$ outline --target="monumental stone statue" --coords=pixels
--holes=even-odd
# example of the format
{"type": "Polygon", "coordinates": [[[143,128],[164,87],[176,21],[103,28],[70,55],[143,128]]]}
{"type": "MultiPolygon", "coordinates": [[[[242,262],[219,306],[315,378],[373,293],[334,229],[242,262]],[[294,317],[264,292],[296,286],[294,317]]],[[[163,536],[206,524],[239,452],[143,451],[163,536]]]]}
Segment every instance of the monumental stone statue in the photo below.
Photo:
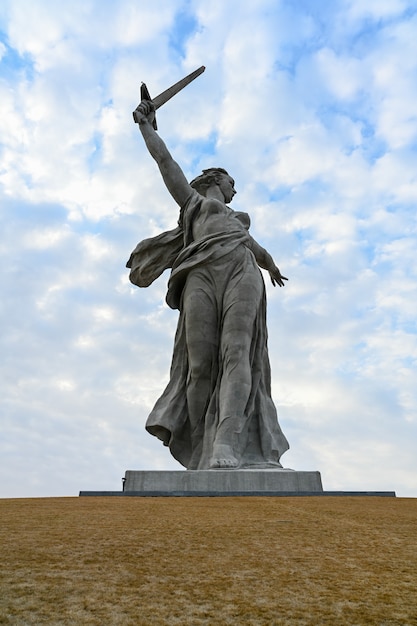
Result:
{"type": "Polygon", "coordinates": [[[167,305],[180,311],[173,352],[169,383],[150,414],[146,424],[147,431],[161,440],[181,464],[190,470],[260,468],[281,468],[280,457],[290,447],[278,423],[277,414],[271,395],[271,377],[267,343],[265,284],[259,267],[268,271],[273,285],[284,286],[285,280],[271,256],[249,233],[250,219],[247,213],[232,210],[228,205],[236,194],[233,178],[222,168],[214,167],[206,170],[189,183],[155,129],[155,106],[145,90],[145,96],[134,114],[149,152],[157,164],[167,189],[180,208],[178,227],[141,242],[132,253],[128,262],[131,283],[147,288],[166,268],[171,268],[166,299],[167,305]]]}

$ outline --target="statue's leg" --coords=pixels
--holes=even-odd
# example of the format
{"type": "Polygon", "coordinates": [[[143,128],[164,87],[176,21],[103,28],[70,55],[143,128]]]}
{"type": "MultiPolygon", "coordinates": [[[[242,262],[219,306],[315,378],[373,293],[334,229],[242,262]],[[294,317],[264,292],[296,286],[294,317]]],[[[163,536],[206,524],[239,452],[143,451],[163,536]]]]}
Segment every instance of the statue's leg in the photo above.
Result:
{"type": "Polygon", "coordinates": [[[225,309],[223,315],[223,322],[220,347],[223,370],[219,402],[220,408],[219,423],[213,449],[212,467],[236,467],[241,463],[242,441],[241,433],[245,430],[246,410],[252,387],[252,379],[253,375],[250,358],[253,335],[257,326],[256,319],[260,309],[260,303],[263,296],[263,281],[258,268],[246,268],[240,279],[231,284],[225,295],[225,309]]]}
{"type": "Polygon", "coordinates": [[[192,440],[196,443],[203,438],[204,431],[204,418],[210,398],[213,380],[216,374],[212,368],[217,368],[218,356],[218,333],[217,306],[213,295],[207,285],[207,277],[202,273],[195,271],[188,276],[186,286],[184,290],[182,304],[185,322],[187,351],[189,364],[189,372],[186,391],[188,410],[192,433],[192,440]]]}

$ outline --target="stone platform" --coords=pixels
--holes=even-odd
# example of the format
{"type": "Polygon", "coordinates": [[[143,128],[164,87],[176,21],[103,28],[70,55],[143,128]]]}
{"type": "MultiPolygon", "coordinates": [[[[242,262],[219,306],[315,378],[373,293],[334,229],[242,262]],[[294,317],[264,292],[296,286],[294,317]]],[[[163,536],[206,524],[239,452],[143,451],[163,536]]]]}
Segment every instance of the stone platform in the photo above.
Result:
{"type": "Polygon", "coordinates": [[[171,496],[176,497],[263,496],[362,496],[395,497],[395,491],[323,491],[320,471],[297,471],[286,469],[242,469],[240,470],[204,470],[194,471],[190,470],[174,471],[126,471],[123,481],[124,487],[123,491],[80,491],[78,496],[96,496],[105,497],[110,496],[167,497],[171,496]]]}
{"type": "Polygon", "coordinates": [[[308,494],[324,492],[319,471],[297,471],[285,469],[261,469],[219,470],[156,471],[126,471],[124,483],[124,491],[126,495],[133,492],[137,495],[264,495],[281,493],[308,494]]]}

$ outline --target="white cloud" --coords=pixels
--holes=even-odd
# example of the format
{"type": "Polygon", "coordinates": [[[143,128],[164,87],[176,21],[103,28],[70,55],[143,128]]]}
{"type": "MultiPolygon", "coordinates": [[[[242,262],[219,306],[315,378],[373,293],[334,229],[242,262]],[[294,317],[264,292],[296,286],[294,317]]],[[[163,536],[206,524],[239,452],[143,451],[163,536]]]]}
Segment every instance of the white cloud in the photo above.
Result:
{"type": "Polygon", "coordinates": [[[347,10],[345,16],[347,18],[352,18],[356,20],[362,20],[367,18],[371,18],[377,20],[393,17],[400,15],[408,8],[409,4],[404,0],[369,0],[365,3],[361,2],[361,0],[346,0],[346,6],[347,10]]]}
{"type": "Polygon", "coordinates": [[[363,70],[361,60],[346,54],[338,56],[332,49],[323,48],[318,51],[315,61],[317,64],[317,70],[321,74],[326,85],[335,97],[342,100],[348,100],[354,98],[362,87],[364,82],[363,70]]]}

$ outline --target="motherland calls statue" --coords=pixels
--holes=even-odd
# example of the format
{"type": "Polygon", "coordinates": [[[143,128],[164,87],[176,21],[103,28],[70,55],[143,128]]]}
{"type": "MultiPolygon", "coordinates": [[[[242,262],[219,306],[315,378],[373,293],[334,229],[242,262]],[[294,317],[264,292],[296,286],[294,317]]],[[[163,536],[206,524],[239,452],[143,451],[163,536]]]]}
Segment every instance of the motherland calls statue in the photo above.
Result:
{"type": "Polygon", "coordinates": [[[260,468],[281,468],[280,457],[290,447],[278,423],[276,409],[271,397],[271,378],[267,342],[265,285],[259,267],[268,271],[273,285],[284,286],[285,280],[269,253],[249,235],[250,218],[248,214],[232,210],[228,205],[236,194],[233,178],[222,168],[209,168],[189,183],[155,129],[155,100],[151,101],[145,86],[141,93],[144,98],[134,113],[149,152],[157,163],[166,187],[180,208],[177,228],[140,242],[132,253],[128,262],[131,283],[146,288],[167,268],[171,268],[166,301],[169,306],[180,311],[175,340],[169,383],[148,417],[145,429],[169,447],[172,455],[188,470],[260,468]]]}

